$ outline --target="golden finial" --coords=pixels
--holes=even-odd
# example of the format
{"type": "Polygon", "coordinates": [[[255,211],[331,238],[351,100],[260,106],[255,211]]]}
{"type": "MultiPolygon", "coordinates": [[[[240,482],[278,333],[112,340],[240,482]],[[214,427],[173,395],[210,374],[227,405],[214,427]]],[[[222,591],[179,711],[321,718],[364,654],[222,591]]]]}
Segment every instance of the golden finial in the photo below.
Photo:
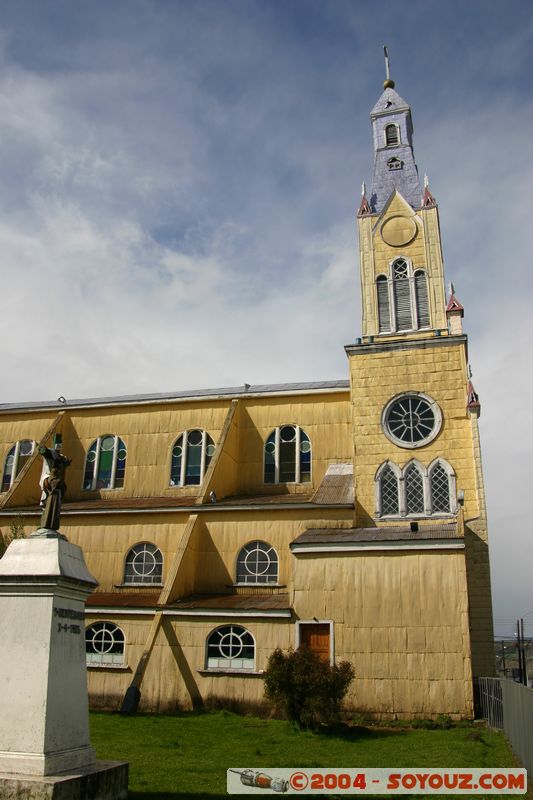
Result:
{"type": "Polygon", "coordinates": [[[385,60],[386,78],[384,82],[384,89],[390,88],[393,89],[395,85],[394,81],[390,78],[389,63],[388,51],[387,46],[383,46],[385,60]]]}

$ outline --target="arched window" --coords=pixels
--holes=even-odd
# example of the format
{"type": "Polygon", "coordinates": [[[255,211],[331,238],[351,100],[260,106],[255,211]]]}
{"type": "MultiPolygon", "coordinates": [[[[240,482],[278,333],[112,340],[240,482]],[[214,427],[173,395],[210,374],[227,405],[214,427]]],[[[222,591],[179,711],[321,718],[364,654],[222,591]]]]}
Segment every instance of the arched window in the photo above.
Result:
{"type": "Polygon", "coordinates": [[[125,561],[124,574],[124,584],[160,584],[162,580],[163,557],[159,549],[151,543],[144,542],[136,545],[128,551],[125,561]]]}
{"type": "Polygon", "coordinates": [[[416,464],[412,463],[406,468],[404,477],[405,483],[405,506],[407,514],[424,514],[425,510],[424,495],[424,484],[422,475],[420,470],[416,464]]]}
{"type": "Polygon", "coordinates": [[[411,295],[408,264],[405,259],[401,258],[395,261],[392,266],[394,299],[396,323],[396,329],[399,331],[413,329],[413,324],[411,310],[411,295]]]}
{"type": "Polygon", "coordinates": [[[395,515],[399,514],[399,487],[398,476],[388,463],[382,468],[378,474],[378,508],[380,515],[395,515]]]}
{"type": "Polygon", "coordinates": [[[83,486],[83,490],[88,490],[122,488],[124,484],[127,451],[125,443],[116,435],[109,434],[99,437],[90,446],[86,458],[83,486]]]}
{"type": "Polygon", "coordinates": [[[257,584],[262,584],[277,583],[278,577],[278,557],[274,548],[264,541],[256,540],[244,546],[240,551],[237,558],[236,583],[257,584]]]}
{"type": "Polygon", "coordinates": [[[427,468],[418,462],[411,461],[401,470],[391,462],[384,462],[376,473],[376,513],[378,517],[387,516],[405,517],[414,515],[428,517],[435,515],[455,514],[457,510],[455,474],[451,466],[442,459],[438,458],[427,468]]]}
{"type": "Polygon", "coordinates": [[[19,440],[11,447],[6,456],[3,474],[1,491],[4,492],[9,490],[13,484],[16,478],[35,451],[35,442],[31,440],[19,440]]]}
{"type": "Polygon", "coordinates": [[[252,634],[240,625],[226,625],[212,631],[207,640],[207,647],[206,668],[211,669],[238,670],[253,670],[255,666],[255,643],[252,634]]]}
{"type": "Polygon", "coordinates": [[[88,666],[115,666],[124,664],[125,641],[123,632],[116,624],[109,622],[98,622],[89,626],[86,630],[86,658],[88,666]]]}
{"type": "Polygon", "coordinates": [[[414,276],[414,282],[415,296],[417,316],[418,328],[425,328],[430,326],[428,293],[426,272],[420,269],[415,271],[414,276]]]}
{"type": "Polygon", "coordinates": [[[391,329],[390,312],[389,283],[387,278],[384,274],[377,277],[376,282],[378,309],[379,332],[389,332],[391,329]]]}
{"type": "Polygon", "coordinates": [[[449,464],[441,459],[437,459],[429,468],[429,477],[431,504],[432,513],[455,513],[456,509],[456,492],[455,475],[449,464]]]}
{"type": "Polygon", "coordinates": [[[303,483],[311,481],[311,442],[306,433],[298,425],[284,425],[272,431],[265,444],[264,453],[264,483],[303,483]]]}
{"type": "Polygon", "coordinates": [[[186,431],[178,437],[172,448],[170,486],[200,485],[215,451],[215,445],[211,437],[204,430],[194,429],[186,431]]]}
{"type": "Polygon", "coordinates": [[[418,268],[413,272],[412,264],[405,258],[399,257],[392,262],[390,270],[390,278],[384,275],[377,276],[376,285],[378,320],[378,332],[419,330],[430,327],[430,317],[427,272],[423,269],[418,268]]]}
{"type": "Polygon", "coordinates": [[[391,123],[385,126],[385,136],[386,146],[394,146],[400,143],[399,129],[396,123],[391,123]]]}

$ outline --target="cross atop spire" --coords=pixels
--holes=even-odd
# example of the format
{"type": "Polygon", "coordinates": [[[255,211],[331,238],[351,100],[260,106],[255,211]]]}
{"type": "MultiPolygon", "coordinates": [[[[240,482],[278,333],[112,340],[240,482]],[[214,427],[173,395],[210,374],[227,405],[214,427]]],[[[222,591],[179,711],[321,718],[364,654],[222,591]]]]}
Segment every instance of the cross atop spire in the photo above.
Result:
{"type": "Polygon", "coordinates": [[[386,45],[383,46],[385,62],[386,78],[384,82],[384,89],[390,88],[393,89],[395,85],[394,81],[390,77],[390,75],[388,49],[386,45]]]}

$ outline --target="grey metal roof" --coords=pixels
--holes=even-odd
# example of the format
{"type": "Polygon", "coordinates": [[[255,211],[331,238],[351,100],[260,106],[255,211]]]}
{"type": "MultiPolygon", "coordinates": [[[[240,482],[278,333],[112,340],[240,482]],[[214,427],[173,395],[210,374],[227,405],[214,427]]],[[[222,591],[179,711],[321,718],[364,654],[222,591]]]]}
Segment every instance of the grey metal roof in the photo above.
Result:
{"type": "Polygon", "coordinates": [[[410,525],[373,528],[329,529],[318,529],[308,530],[298,536],[290,545],[349,543],[356,542],[414,541],[453,539],[460,539],[464,538],[458,533],[456,522],[419,526],[418,531],[412,531],[410,525]]]}
{"type": "Polygon", "coordinates": [[[255,395],[308,393],[339,389],[344,390],[349,388],[349,380],[309,382],[254,385],[246,384],[242,386],[187,390],[163,393],[155,393],[68,399],[64,402],[57,400],[24,402],[0,404],[0,413],[4,412],[39,409],[46,410],[65,410],[71,408],[93,406],[126,405],[145,404],[155,402],[168,402],[191,399],[204,399],[242,397],[255,395]]]}
{"type": "Polygon", "coordinates": [[[291,609],[290,599],[288,593],[281,593],[269,595],[243,595],[231,594],[209,595],[193,595],[166,605],[171,606],[176,609],[181,608],[185,609],[190,608],[202,608],[207,609],[211,608],[249,610],[291,609]]]}
{"type": "Polygon", "coordinates": [[[409,111],[409,105],[393,88],[386,88],[383,92],[371,111],[371,117],[372,119],[381,114],[391,114],[392,112],[405,111],[409,111]]]}

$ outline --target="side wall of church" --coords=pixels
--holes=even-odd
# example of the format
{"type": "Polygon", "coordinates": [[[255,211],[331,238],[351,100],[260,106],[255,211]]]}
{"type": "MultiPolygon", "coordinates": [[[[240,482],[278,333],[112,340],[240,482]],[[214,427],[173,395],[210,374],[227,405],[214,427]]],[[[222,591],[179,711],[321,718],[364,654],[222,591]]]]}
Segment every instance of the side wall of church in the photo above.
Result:
{"type": "MultiPolygon", "coordinates": [[[[190,497],[200,494],[199,486],[169,486],[172,447],[178,436],[185,431],[196,428],[206,430],[215,443],[219,442],[231,404],[231,399],[214,401],[150,404],[140,406],[73,409],[65,410],[56,430],[63,435],[63,452],[73,461],[67,472],[68,494],[65,502],[130,497],[190,497]],[[95,439],[106,434],[118,435],[125,443],[127,450],[127,463],[123,488],[86,491],[82,489],[86,454],[95,439]]],[[[239,461],[232,482],[226,486],[226,494],[275,494],[280,492],[308,494],[319,486],[329,463],[352,462],[353,448],[350,432],[350,408],[348,391],[319,394],[241,398],[234,422],[238,429],[233,456],[239,461]],[[287,424],[300,425],[310,438],[313,452],[311,483],[264,484],[264,443],[274,428],[287,424]]],[[[45,412],[26,414],[0,415],[0,468],[3,469],[8,451],[17,440],[26,439],[41,440],[55,417],[55,412],[45,412]]],[[[36,502],[39,496],[40,457],[29,495],[27,482],[23,502],[36,502]]]]}
{"type": "MultiPolygon", "coordinates": [[[[256,645],[256,672],[264,671],[272,649],[297,646],[297,622],[317,620],[332,622],[336,663],[346,659],[353,664],[356,675],[345,704],[346,709],[378,718],[423,718],[445,713],[462,718],[472,716],[472,679],[469,645],[468,602],[463,552],[431,552],[423,553],[382,553],[295,557],[293,565],[293,619],[239,619],[253,635],[256,645]]],[[[152,711],[194,707],[200,703],[237,702],[249,709],[262,703],[263,689],[259,675],[215,674],[205,670],[205,644],[208,636],[221,622],[220,617],[164,617],[142,686],[142,708],[152,711]]],[[[89,669],[89,689],[95,705],[118,707],[145,646],[151,619],[125,615],[115,620],[122,628],[128,643],[126,669],[89,669]]],[[[88,611],[88,622],[103,618],[88,611]]]]}

